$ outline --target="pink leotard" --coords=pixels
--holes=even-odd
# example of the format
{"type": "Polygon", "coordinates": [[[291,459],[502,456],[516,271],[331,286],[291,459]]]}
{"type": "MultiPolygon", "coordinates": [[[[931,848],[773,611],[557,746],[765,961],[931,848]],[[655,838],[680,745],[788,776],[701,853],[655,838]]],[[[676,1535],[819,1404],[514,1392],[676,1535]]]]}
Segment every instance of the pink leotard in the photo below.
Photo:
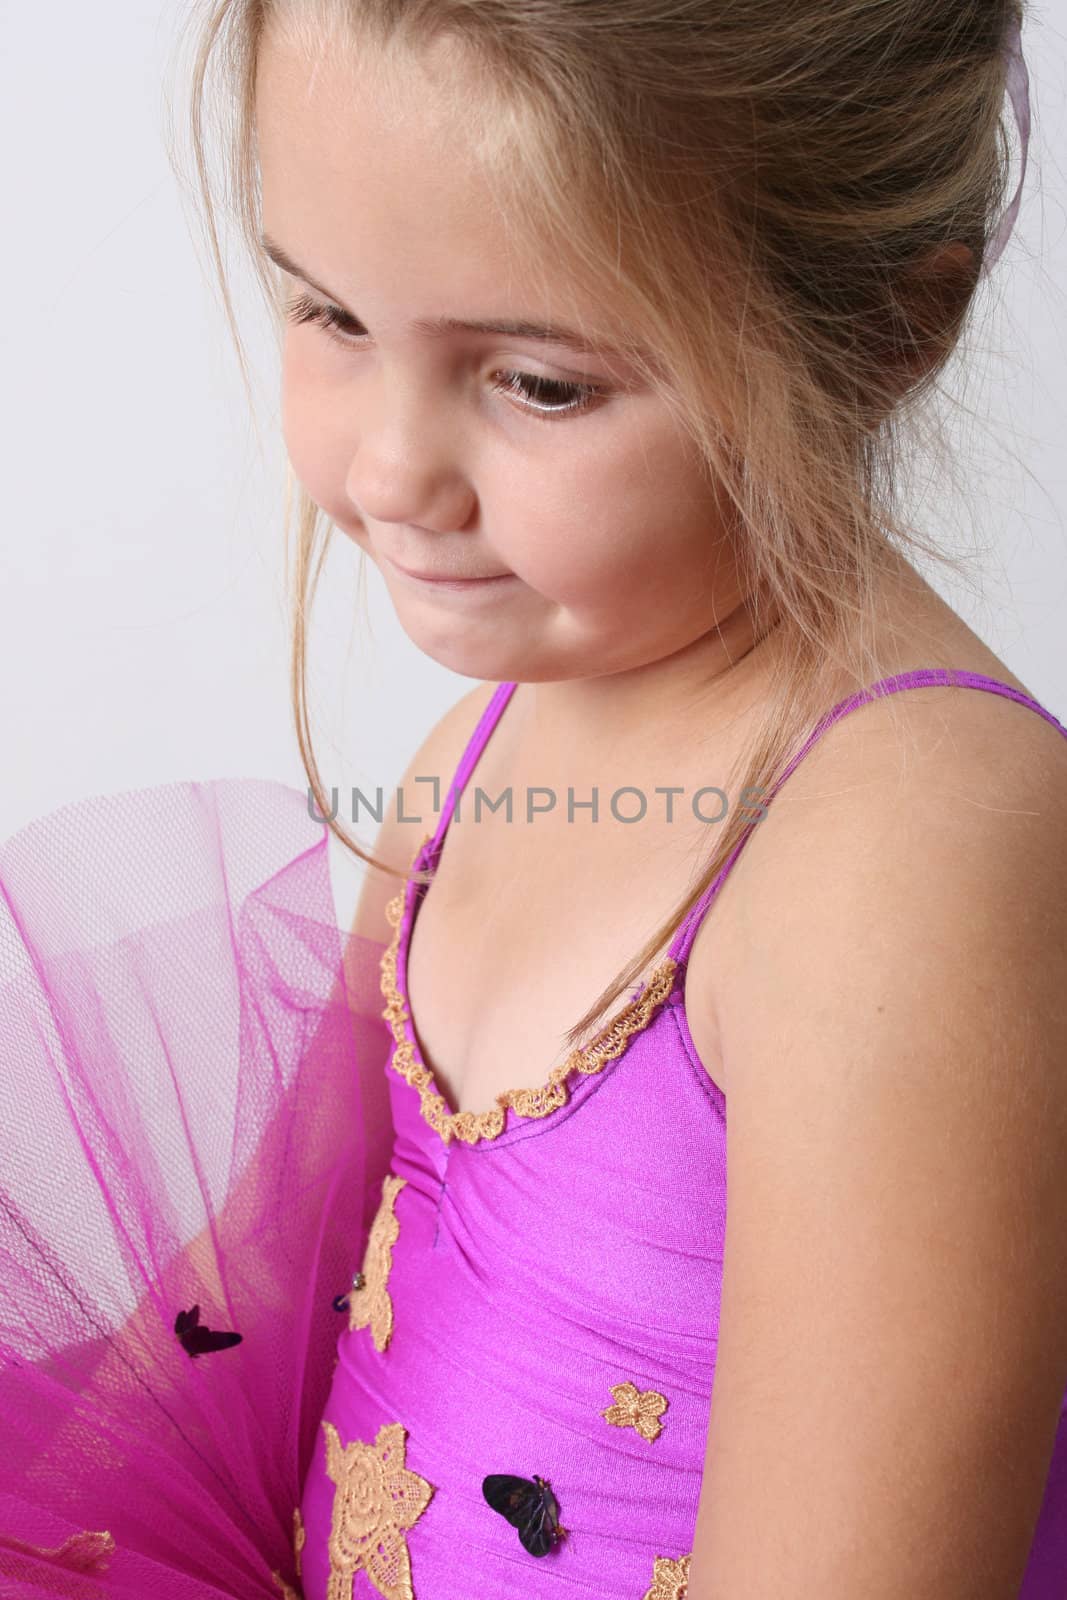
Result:
{"type": "MultiPolygon", "coordinates": [[[[423,888],[410,882],[392,906],[397,936],[382,965],[385,1016],[394,1032],[387,1074],[397,1137],[363,1264],[364,1286],[352,1292],[337,1346],[337,1363],[302,1501],[302,1580],[306,1600],[364,1600],[408,1592],[417,1600],[665,1600],[682,1595],[697,1513],[715,1368],[727,1205],[726,1100],[697,1056],[686,1020],[685,968],[695,934],[752,828],[677,933],[668,955],[623,1011],[614,1054],[585,1054],[539,1091],[514,1092],[489,1112],[453,1114],[420,1058],[407,1004],[407,950],[423,888]],[[491,1472],[548,1479],[567,1535],[543,1557],[528,1554],[514,1528],[485,1502],[481,1482],[491,1472]]],[[[1021,1600],[1062,1600],[1067,1593],[1067,1405],[1065,1401],[1021,1600]]],[[[1008,696],[1067,730],[1032,698],[983,675],[925,668],[886,679],[836,705],[818,724],[779,781],[838,718],[882,693],[949,683],[1008,696]]],[[[517,685],[501,683],[468,743],[435,831],[416,857],[417,866],[436,866],[458,796],[517,685]]]]}

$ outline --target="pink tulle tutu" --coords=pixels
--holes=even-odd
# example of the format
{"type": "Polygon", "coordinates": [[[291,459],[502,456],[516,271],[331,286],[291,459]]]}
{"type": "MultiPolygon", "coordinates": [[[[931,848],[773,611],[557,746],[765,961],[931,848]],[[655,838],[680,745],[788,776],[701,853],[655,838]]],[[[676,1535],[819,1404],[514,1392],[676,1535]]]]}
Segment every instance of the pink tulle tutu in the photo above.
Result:
{"type": "Polygon", "coordinates": [[[49,1596],[190,1600],[300,1596],[293,1521],[330,1383],[341,1322],[333,1303],[360,1263],[394,1139],[383,1067],[391,1039],[380,1012],[380,945],[339,930],[330,884],[326,826],[312,819],[304,793],[268,781],[182,783],[79,802],[32,823],[0,848],[0,1592],[4,1600],[49,1596]]]}

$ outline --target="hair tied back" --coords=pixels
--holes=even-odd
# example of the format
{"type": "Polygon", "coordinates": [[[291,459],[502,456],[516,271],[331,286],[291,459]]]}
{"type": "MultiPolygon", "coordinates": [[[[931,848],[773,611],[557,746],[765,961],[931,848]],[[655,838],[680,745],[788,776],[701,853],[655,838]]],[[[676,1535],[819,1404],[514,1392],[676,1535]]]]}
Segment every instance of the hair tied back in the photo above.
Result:
{"type": "Polygon", "coordinates": [[[1029,89],[1029,74],[1022,46],[1020,22],[1012,20],[1003,45],[1006,64],[1005,88],[1012,105],[1020,141],[1020,174],[1013,197],[1003,215],[983,261],[982,273],[986,275],[1000,257],[1014,229],[1019,211],[1026,174],[1031,127],[1031,109],[1029,89]]]}

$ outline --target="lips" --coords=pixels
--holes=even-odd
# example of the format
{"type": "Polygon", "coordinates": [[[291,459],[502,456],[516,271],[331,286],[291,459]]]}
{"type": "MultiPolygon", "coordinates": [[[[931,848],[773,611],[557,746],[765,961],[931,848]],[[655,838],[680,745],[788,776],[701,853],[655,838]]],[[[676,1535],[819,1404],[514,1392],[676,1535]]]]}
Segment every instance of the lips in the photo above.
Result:
{"type": "Polygon", "coordinates": [[[470,582],[489,581],[493,579],[508,576],[508,573],[486,574],[469,574],[446,571],[436,572],[424,571],[406,568],[393,558],[388,558],[397,569],[409,576],[432,582],[470,582]]]}

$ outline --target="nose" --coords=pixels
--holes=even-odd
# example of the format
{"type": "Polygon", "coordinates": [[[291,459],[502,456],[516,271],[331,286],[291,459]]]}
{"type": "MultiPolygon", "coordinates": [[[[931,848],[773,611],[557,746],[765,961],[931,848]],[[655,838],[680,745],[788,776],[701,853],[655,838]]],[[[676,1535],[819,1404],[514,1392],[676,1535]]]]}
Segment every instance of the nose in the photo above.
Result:
{"type": "Polygon", "coordinates": [[[383,381],[369,383],[358,425],[359,436],[349,464],[345,487],[349,500],[361,515],[373,522],[411,524],[444,531],[461,529],[471,518],[476,496],[465,467],[459,413],[442,398],[418,392],[413,382],[383,381]]]}

